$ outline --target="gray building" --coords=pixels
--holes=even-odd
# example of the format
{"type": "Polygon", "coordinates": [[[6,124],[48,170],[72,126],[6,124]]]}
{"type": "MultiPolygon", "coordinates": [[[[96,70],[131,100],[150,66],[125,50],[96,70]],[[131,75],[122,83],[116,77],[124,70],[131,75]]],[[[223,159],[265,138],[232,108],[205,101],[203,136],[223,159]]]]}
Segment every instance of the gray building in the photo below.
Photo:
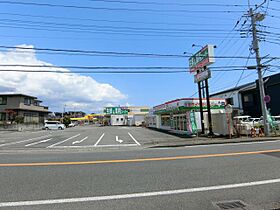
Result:
{"type": "MultiPolygon", "coordinates": [[[[236,114],[249,115],[252,117],[258,117],[262,116],[260,99],[259,94],[258,79],[256,81],[236,87],[212,94],[211,97],[215,97],[224,98],[228,104],[231,104],[236,114]]],[[[271,114],[271,115],[276,116],[280,115],[280,99],[279,95],[280,85],[280,73],[270,75],[263,78],[264,82],[264,86],[266,95],[270,97],[270,101],[267,102],[267,107],[271,114]]]]}
{"type": "Polygon", "coordinates": [[[24,123],[34,123],[32,124],[44,123],[45,118],[46,119],[49,112],[48,107],[40,105],[43,102],[39,100],[38,101],[37,97],[32,96],[23,94],[0,94],[0,123],[2,124],[6,122],[7,123],[11,123],[15,120],[17,116],[21,116],[23,117],[24,123]]]}

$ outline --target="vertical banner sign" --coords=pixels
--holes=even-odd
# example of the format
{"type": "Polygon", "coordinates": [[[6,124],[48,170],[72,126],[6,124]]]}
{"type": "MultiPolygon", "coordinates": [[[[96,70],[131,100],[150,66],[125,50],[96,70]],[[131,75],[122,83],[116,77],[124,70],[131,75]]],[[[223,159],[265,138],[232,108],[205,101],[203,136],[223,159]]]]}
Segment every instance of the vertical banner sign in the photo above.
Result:
{"type": "Polygon", "coordinates": [[[190,112],[190,119],[192,130],[193,135],[195,133],[197,133],[197,127],[196,123],[195,112],[191,111],[193,112],[190,112]]]}
{"type": "Polygon", "coordinates": [[[191,133],[193,133],[191,119],[190,112],[186,112],[187,127],[188,131],[191,133]]]}

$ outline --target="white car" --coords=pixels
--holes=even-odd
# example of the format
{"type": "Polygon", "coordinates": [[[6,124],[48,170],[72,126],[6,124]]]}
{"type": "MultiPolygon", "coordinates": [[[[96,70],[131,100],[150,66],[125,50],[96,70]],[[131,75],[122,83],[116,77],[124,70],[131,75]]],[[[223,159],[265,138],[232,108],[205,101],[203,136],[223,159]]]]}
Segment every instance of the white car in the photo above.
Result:
{"type": "Polygon", "coordinates": [[[254,126],[258,126],[261,125],[261,119],[259,118],[250,118],[242,122],[247,123],[250,125],[254,127],[254,126]]]}
{"type": "Polygon", "coordinates": [[[58,121],[48,121],[46,122],[45,123],[44,128],[47,130],[63,130],[65,129],[65,125],[62,123],[58,121]]]}
{"type": "Polygon", "coordinates": [[[76,125],[76,124],[72,122],[72,123],[69,124],[68,127],[75,127],[76,125]]]}

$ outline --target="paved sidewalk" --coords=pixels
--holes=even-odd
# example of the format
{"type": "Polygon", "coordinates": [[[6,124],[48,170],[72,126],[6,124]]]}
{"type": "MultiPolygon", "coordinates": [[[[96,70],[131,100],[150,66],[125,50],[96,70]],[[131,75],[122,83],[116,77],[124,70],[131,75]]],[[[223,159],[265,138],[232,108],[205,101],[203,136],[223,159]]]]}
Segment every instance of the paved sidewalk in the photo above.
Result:
{"type": "Polygon", "coordinates": [[[218,144],[233,143],[254,142],[271,141],[275,141],[279,140],[280,142],[280,137],[259,137],[253,138],[249,137],[233,138],[232,139],[226,138],[216,138],[198,137],[195,137],[191,138],[183,138],[180,140],[169,141],[163,140],[156,141],[151,141],[144,144],[144,147],[150,148],[165,147],[175,147],[188,146],[201,145],[218,144]]]}

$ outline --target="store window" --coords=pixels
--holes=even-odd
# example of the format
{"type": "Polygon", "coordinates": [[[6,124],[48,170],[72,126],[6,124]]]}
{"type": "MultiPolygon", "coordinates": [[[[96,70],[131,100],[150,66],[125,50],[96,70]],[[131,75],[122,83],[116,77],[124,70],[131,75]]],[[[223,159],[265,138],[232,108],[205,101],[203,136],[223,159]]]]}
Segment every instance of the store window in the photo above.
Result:
{"type": "Polygon", "coordinates": [[[168,115],[164,115],[166,116],[162,116],[161,119],[161,125],[164,126],[171,126],[170,120],[170,116],[168,115]]]}
{"type": "Polygon", "coordinates": [[[3,96],[1,96],[0,99],[0,105],[6,105],[7,103],[7,97],[3,96]]]}

